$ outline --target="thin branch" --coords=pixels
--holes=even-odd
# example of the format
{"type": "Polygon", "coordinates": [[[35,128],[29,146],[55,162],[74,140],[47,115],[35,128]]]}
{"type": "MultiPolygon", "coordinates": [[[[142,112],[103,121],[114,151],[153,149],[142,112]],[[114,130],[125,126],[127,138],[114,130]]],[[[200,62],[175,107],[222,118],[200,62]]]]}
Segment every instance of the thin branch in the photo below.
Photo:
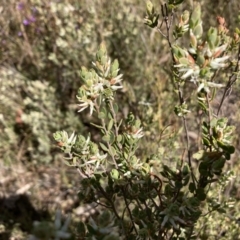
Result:
{"type": "Polygon", "coordinates": [[[136,229],[133,217],[131,211],[129,207],[129,205],[127,201],[125,192],[123,188],[124,187],[121,187],[121,191],[123,195],[123,197],[125,204],[126,207],[130,218],[133,225],[134,230],[136,234],[137,236],[138,234],[137,229],[136,229]]]}
{"type": "MultiPolygon", "coordinates": [[[[173,18],[173,12],[171,13],[171,17],[169,22],[169,15],[167,7],[167,5],[165,4],[161,6],[161,9],[164,20],[166,27],[167,31],[166,38],[168,42],[168,44],[171,50],[171,54],[173,63],[173,67],[176,63],[176,59],[175,61],[172,45],[170,38],[170,29],[172,24],[173,18]]],[[[183,121],[184,129],[186,137],[187,153],[188,151],[187,157],[188,155],[188,161],[189,167],[191,171],[191,175],[194,185],[196,185],[195,181],[196,179],[196,178],[193,172],[191,161],[190,142],[189,133],[185,116],[182,117],[183,121]]],[[[178,96],[180,104],[181,106],[184,102],[183,94],[181,88],[181,87],[179,83],[177,83],[178,96]]],[[[159,31],[161,32],[160,29],[159,31]]]]}
{"type": "MultiPolygon", "coordinates": [[[[110,204],[112,208],[115,215],[118,219],[119,220],[121,219],[117,212],[117,211],[113,202],[111,198],[109,198],[107,194],[100,184],[98,185],[98,189],[104,197],[110,204]]],[[[123,223],[122,224],[123,226],[123,223]]]]}
{"type": "MultiPolygon", "coordinates": [[[[208,106],[208,115],[209,129],[209,134],[208,132],[210,139],[212,135],[211,122],[211,114],[210,110],[211,112],[210,105],[209,97],[208,93],[206,93],[206,97],[208,106]]],[[[210,151],[212,151],[212,146],[210,146],[210,151]]]]}
{"type": "Polygon", "coordinates": [[[230,95],[232,87],[232,85],[236,82],[237,78],[237,74],[239,70],[240,58],[240,43],[239,45],[237,57],[237,62],[234,70],[230,76],[227,84],[224,91],[220,104],[218,108],[217,115],[218,116],[224,101],[226,99],[227,95],[230,95]]]}
{"type": "Polygon", "coordinates": [[[150,175],[157,179],[160,184],[160,186],[158,190],[155,186],[154,188],[156,191],[157,192],[160,203],[161,207],[162,206],[161,191],[162,187],[163,183],[162,185],[162,180],[156,175],[152,173],[150,173],[150,175]]]}

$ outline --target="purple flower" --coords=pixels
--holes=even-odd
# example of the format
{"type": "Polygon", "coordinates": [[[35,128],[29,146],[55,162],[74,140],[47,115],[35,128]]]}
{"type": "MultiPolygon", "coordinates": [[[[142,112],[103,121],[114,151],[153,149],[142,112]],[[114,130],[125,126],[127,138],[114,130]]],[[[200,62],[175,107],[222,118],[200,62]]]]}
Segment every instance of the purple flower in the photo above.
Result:
{"type": "Polygon", "coordinates": [[[30,24],[30,21],[28,19],[24,19],[23,22],[24,25],[26,26],[30,24]]]}
{"type": "Polygon", "coordinates": [[[24,7],[24,3],[20,2],[17,4],[17,9],[20,10],[22,10],[24,7]]]}
{"type": "Polygon", "coordinates": [[[34,7],[31,7],[33,13],[36,13],[37,12],[37,8],[33,6],[34,7]]]}
{"type": "Polygon", "coordinates": [[[19,38],[20,37],[22,36],[22,32],[19,31],[18,34],[19,38]]]}
{"type": "Polygon", "coordinates": [[[36,18],[35,17],[31,15],[29,18],[28,18],[31,23],[35,22],[36,20],[36,18]]]}

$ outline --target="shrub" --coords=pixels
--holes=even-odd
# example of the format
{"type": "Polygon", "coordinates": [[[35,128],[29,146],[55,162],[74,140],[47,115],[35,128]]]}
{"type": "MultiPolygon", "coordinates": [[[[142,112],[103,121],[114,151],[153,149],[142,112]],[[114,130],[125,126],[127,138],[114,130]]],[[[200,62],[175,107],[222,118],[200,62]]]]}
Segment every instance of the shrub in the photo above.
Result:
{"type": "MultiPolygon", "coordinates": [[[[99,119],[99,123],[90,123],[98,129],[102,135],[98,143],[93,142],[90,135],[86,137],[73,133],[69,136],[66,131],[59,131],[54,134],[55,139],[66,156],[65,163],[77,169],[81,182],[82,188],[79,193],[80,200],[85,203],[95,203],[101,209],[105,209],[96,219],[91,218],[85,226],[82,222],[79,233],[83,238],[96,239],[204,239],[213,234],[211,230],[204,231],[205,225],[201,226],[203,219],[210,219],[216,212],[224,214],[230,211],[231,205],[224,197],[219,198],[226,186],[233,176],[225,167],[235,150],[232,141],[235,127],[228,125],[228,118],[220,117],[220,111],[229,92],[238,78],[240,57],[240,43],[238,28],[233,37],[229,36],[224,17],[218,17],[218,27],[211,27],[204,35],[200,4],[197,4],[191,14],[187,10],[178,16],[178,22],[173,26],[173,14],[183,1],[172,1],[161,6],[162,21],[151,2],[147,0],[147,15],[145,19],[145,24],[152,28],[156,28],[159,33],[166,38],[172,56],[172,70],[171,74],[174,91],[178,97],[178,103],[174,108],[174,112],[182,121],[184,142],[178,142],[176,137],[169,140],[171,148],[167,148],[163,145],[156,154],[149,155],[146,159],[138,157],[139,140],[145,135],[140,120],[130,112],[126,118],[122,118],[116,100],[115,91],[122,88],[122,74],[119,74],[119,65],[117,60],[112,61],[107,54],[106,46],[102,44],[96,54],[92,69],[82,68],[80,72],[83,84],[78,90],[79,112],[89,109],[90,114],[99,119]],[[188,125],[189,120],[188,115],[197,116],[197,121],[195,126],[202,130],[199,136],[201,142],[197,148],[191,143],[188,125]],[[221,101],[216,109],[214,100],[220,97],[221,101]],[[191,95],[186,91],[192,89],[191,95]],[[181,155],[178,149],[183,149],[181,155]],[[170,163],[165,163],[168,158],[170,163]]],[[[231,228],[222,227],[222,231],[229,231],[236,236],[237,227],[235,223],[231,228]]]]}

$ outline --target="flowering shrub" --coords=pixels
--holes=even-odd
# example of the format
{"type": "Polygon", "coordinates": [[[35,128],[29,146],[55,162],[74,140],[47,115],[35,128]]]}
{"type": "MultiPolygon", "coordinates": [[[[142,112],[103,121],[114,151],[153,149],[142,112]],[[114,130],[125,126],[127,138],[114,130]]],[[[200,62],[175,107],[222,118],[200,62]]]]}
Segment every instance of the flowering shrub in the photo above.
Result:
{"type": "Polygon", "coordinates": [[[0,157],[7,163],[21,162],[26,167],[40,169],[42,163],[48,163],[44,168],[57,168],[54,164],[48,164],[54,159],[58,159],[61,154],[55,155],[56,145],[52,143],[52,132],[62,129],[54,134],[57,144],[65,156],[65,167],[61,166],[61,172],[70,167],[76,168],[81,184],[78,196],[82,203],[95,207],[97,213],[89,218],[87,222],[75,224],[79,221],[73,217],[68,231],[69,218],[62,226],[59,211],[54,223],[43,221],[34,225],[32,239],[52,238],[107,239],[239,239],[239,178],[233,177],[239,173],[239,138],[236,134],[239,130],[238,94],[239,90],[239,29],[234,29],[240,22],[237,16],[237,1],[218,1],[218,5],[213,1],[205,1],[199,5],[192,6],[194,10],[190,12],[186,1],[170,0],[158,10],[148,0],[145,21],[145,27],[142,18],[143,4],[140,0],[102,1],[87,1],[73,0],[59,1],[35,0],[5,1],[0,3],[1,44],[0,95],[0,157]],[[97,45],[100,40],[104,42],[98,50],[97,45]],[[96,51],[94,63],[90,61],[96,51]],[[79,69],[80,64],[87,66],[79,69]],[[84,133],[87,128],[90,134],[84,133]]]}
{"type": "Polygon", "coordinates": [[[211,191],[213,187],[223,189],[233,176],[231,172],[226,172],[224,166],[230,159],[235,150],[232,141],[234,127],[228,125],[228,119],[218,116],[227,92],[237,80],[239,72],[240,52],[240,40],[238,29],[232,39],[228,34],[224,18],[218,17],[218,28],[211,27],[204,40],[201,16],[201,8],[199,3],[191,14],[186,11],[179,17],[179,21],[174,28],[172,19],[174,11],[182,1],[173,1],[168,5],[162,5],[162,21],[159,25],[159,14],[155,12],[153,4],[147,0],[147,15],[145,19],[145,24],[156,29],[167,39],[172,57],[172,72],[173,81],[179,100],[175,108],[176,115],[182,119],[185,135],[185,149],[182,155],[178,156],[174,167],[163,162],[161,154],[153,154],[145,160],[139,158],[137,153],[139,141],[145,135],[140,121],[131,112],[126,119],[119,118],[118,105],[115,100],[115,91],[121,89],[122,76],[119,72],[118,60],[111,61],[107,54],[106,47],[102,44],[96,54],[96,60],[93,64],[93,69],[89,70],[83,67],[80,74],[84,83],[79,89],[77,96],[79,103],[79,112],[89,108],[90,114],[96,116],[99,120],[99,124],[91,123],[101,131],[102,137],[97,144],[92,141],[90,135],[86,137],[72,133],[70,137],[65,131],[55,132],[54,137],[60,147],[66,155],[65,161],[67,165],[76,167],[80,175],[82,187],[79,193],[80,200],[86,203],[96,203],[99,207],[109,209],[101,214],[98,220],[90,219],[86,226],[82,225],[80,235],[93,239],[195,239],[202,234],[198,224],[201,218],[214,212],[225,213],[229,206],[226,201],[221,201],[212,195],[211,191]],[[185,86],[193,83],[195,93],[191,97],[196,99],[196,108],[202,111],[201,120],[201,148],[197,151],[192,151],[189,134],[187,116],[195,108],[189,109],[184,94],[185,86]],[[216,82],[216,74],[228,67],[232,69],[227,82],[216,82]],[[212,104],[218,88],[224,88],[221,101],[217,109],[213,108],[212,104]],[[188,33],[189,48],[183,47],[177,42],[188,33]],[[170,37],[170,31],[173,27],[174,44],[170,37]],[[165,24],[166,34],[161,30],[165,24]],[[238,55],[234,54],[237,48],[238,55]]]}

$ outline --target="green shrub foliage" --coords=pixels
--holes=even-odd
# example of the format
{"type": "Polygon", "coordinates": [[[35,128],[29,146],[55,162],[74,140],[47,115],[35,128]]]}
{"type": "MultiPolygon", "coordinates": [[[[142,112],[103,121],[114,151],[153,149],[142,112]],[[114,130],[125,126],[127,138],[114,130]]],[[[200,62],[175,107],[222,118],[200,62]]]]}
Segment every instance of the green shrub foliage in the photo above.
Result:
{"type": "Polygon", "coordinates": [[[240,29],[234,27],[240,24],[240,14],[237,9],[237,1],[217,1],[204,1],[170,0],[163,2],[146,0],[146,6],[140,0],[98,1],[68,0],[64,1],[30,0],[14,1],[2,0],[0,4],[0,62],[0,157],[5,164],[24,163],[38,165],[52,163],[54,159],[63,160],[67,168],[75,168],[82,188],[76,194],[83,205],[88,204],[96,208],[96,213],[83,223],[68,217],[64,223],[59,210],[53,223],[46,221],[35,223],[30,239],[90,239],[94,240],[123,239],[238,239],[240,235],[239,224],[239,190],[240,180],[236,177],[239,172],[239,138],[240,124],[239,99],[240,29]],[[56,146],[62,150],[62,154],[56,154],[56,146]]]}
{"type": "Polygon", "coordinates": [[[96,203],[101,209],[105,209],[96,220],[91,218],[81,232],[88,239],[196,239],[203,234],[209,233],[201,230],[202,219],[209,217],[216,212],[224,214],[230,207],[227,201],[217,198],[232,177],[232,173],[227,171],[224,167],[230,159],[235,150],[232,141],[235,128],[228,124],[228,119],[221,116],[220,111],[228,93],[238,78],[240,57],[239,33],[237,29],[233,37],[229,36],[224,17],[218,17],[218,27],[211,27],[204,35],[200,4],[196,4],[192,12],[185,11],[179,16],[176,24],[173,23],[173,17],[182,1],[172,1],[161,6],[161,13],[157,13],[152,3],[147,0],[147,14],[144,21],[147,26],[154,28],[167,40],[172,59],[172,80],[175,90],[172,94],[177,93],[178,101],[174,109],[175,114],[182,120],[184,139],[184,143],[179,143],[184,150],[181,155],[174,148],[161,150],[156,154],[152,154],[145,160],[138,156],[139,142],[144,135],[144,130],[140,121],[131,111],[126,118],[119,118],[119,105],[116,99],[116,91],[122,91],[122,74],[119,74],[119,65],[117,60],[111,60],[107,53],[106,46],[102,43],[97,52],[91,69],[82,67],[80,73],[83,83],[77,92],[77,99],[79,103],[79,113],[88,108],[90,114],[99,119],[98,123],[91,123],[98,129],[102,137],[95,143],[89,135],[85,137],[74,132],[70,135],[65,131],[58,131],[53,136],[66,156],[65,161],[67,165],[75,167],[80,175],[82,187],[79,193],[79,199],[85,203],[96,203]],[[194,111],[202,112],[198,123],[201,128],[200,138],[201,143],[198,150],[192,149],[188,127],[188,116],[194,111]],[[164,152],[173,151],[177,156],[169,164],[164,161],[164,152]],[[191,100],[191,107],[185,95],[190,84],[192,89],[191,100]],[[212,104],[218,95],[221,100],[217,108],[212,104]],[[228,78],[224,82],[217,79],[228,78]],[[229,70],[225,76],[225,69],[229,70]],[[183,37],[185,42],[180,41],[183,37]]]}

